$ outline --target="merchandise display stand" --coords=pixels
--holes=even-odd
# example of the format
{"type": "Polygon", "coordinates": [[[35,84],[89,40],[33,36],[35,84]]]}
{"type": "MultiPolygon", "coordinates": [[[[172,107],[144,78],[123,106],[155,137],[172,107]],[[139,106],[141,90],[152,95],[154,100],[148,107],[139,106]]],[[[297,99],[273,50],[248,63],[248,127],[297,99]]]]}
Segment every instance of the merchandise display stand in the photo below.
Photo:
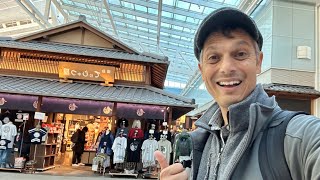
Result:
{"type": "Polygon", "coordinates": [[[152,167],[150,167],[152,166],[148,167],[148,171],[142,174],[142,178],[147,179],[158,179],[159,174],[157,173],[159,172],[152,171],[154,172],[151,171],[152,167]]]}
{"type": "Polygon", "coordinates": [[[136,178],[138,178],[138,174],[134,174],[120,173],[109,173],[109,175],[113,176],[111,177],[116,176],[132,176],[136,178]]]}
{"type": "MultiPolygon", "coordinates": [[[[111,177],[116,176],[132,176],[136,178],[138,178],[138,176],[139,174],[134,172],[132,173],[127,172],[129,171],[124,170],[124,172],[109,172],[109,175],[113,176],[111,177]]],[[[125,164],[126,163],[122,164],[125,165],[125,164]]]]}

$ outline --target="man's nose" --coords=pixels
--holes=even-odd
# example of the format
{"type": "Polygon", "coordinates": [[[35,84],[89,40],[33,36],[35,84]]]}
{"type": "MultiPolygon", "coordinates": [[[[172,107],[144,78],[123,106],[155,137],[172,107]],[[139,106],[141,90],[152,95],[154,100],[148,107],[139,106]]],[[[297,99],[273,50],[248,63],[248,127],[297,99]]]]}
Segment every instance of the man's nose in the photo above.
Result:
{"type": "Polygon", "coordinates": [[[236,69],[236,62],[231,58],[233,57],[228,56],[224,56],[221,60],[219,69],[220,73],[227,74],[227,75],[231,73],[234,73],[236,69]]]}

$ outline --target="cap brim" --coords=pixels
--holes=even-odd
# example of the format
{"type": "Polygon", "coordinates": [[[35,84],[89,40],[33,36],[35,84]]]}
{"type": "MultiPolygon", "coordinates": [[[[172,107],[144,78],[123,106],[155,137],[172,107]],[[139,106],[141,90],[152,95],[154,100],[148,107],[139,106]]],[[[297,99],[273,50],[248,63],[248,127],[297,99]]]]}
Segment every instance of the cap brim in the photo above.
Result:
{"type": "Polygon", "coordinates": [[[211,14],[205,18],[199,27],[199,28],[196,34],[194,42],[195,44],[195,54],[198,59],[199,59],[199,55],[201,50],[202,49],[206,39],[211,33],[217,30],[217,27],[226,27],[230,26],[230,28],[240,28],[246,31],[252,38],[258,42],[260,38],[260,33],[254,22],[249,16],[242,12],[236,9],[230,8],[222,8],[222,9],[211,14]]]}

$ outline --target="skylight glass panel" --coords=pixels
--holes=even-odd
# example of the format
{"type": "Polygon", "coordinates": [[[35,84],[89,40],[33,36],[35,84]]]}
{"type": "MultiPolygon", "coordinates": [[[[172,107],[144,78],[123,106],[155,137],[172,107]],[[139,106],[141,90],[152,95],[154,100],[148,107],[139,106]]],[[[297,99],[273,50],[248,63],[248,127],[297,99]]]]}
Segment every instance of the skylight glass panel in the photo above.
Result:
{"type": "Polygon", "coordinates": [[[148,19],[148,21],[150,24],[157,25],[157,21],[152,20],[148,19]]]}
{"type": "Polygon", "coordinates": [[[161,22],[161,25],[162,27],[171,28],[171,25],[166,23],[161,22]]]}
{"type": "Polygon", "coordinates": [[[162,40],[160,37],[160,43],[168,44],[168,41],[162,40]]]}
{"type": "Polygon", "coordinates": [[[128,32],[124,31],[118,30],[118,33],[126,34],[127,36],[128,32]]]}
{"type": "Polygon", "coordinates": [[[147,7],[145,6],[143,6],[135,4],[135,9],[139,11],[146,12],[147,12],[147,7]]]}
{"type": "Polygon", "coordinates": [[[156,42],[158,40],[155,38],[150,38],[149,36],[149,40],[156,42]]]}
{"type": "Polygon", "coordinates": [[[136,16],[137,20],[142,22],[147,23],[147,19],[145,18],[144,18],[137,16],[137,18],[136,16]]]}
{"type": "Polygon", "coordinates": [[[125,23],[119,22],[120,21],[115,21],[115,23],[116,25],[125,26],[125,23]]]}
{"type": "Polygon", "coordinates": [[[119,0],[109,0],[107,1],[111,4],[117,5],[121,5],[119,0]]]}
{"type": "Polygon", "coordinates": [[[148,13],[157,15],[158,14],[158,10],[153,8],[148,7],[150,8],[148,8],[148,13]]]}
{"type": "Polygon", "coordinates": [[[163,3],[164,4],[170,5],[173,6],[174,5],[174,1],[172,0],[164,0],[163,3]]]}
{"type": "Polygon", "coordinates": [[[137,29],[137,26],[129,24],[127,24],[127,26],[133,29],[137,29]]]}
{"type": "Polygon", "coordinates": [[[182,15],[176,14],[175,15],[174,13],[173,18],[181,21],[186,21],[186,19],[187,17],[182,15]]]}
{"type": "Polygon", "coordinates": [[[67,0],[63,0],[63,3],[70,4],[68,5],[72,5],[75,4],[71,1],[67,0]]]}
{"type": "Polygon", "coordinates": [[[180,31],[184,30],[182,29],[184,28],[176,25],[172,25],[172,28],[176,30],[180,31]]]}
{"type": "Polygon", "coordinates": [[[209,7],[205,7],[203,13],[207,15],[208,14],[209,14],[214,11],[214,9],[209,7]]]}
{"type": "Polygon", "coordinates": [[[123,13],[115,11],[111,11],[112,15],[123,17],[123,13]]]}
{"type": "Polygon", "coordinates": [[[132,33],[128,33],[130,37],[131,36],[139,37],[139,35],[132,33]]]}
{"type": "Polygon", "coordinates": [[[197,22],[195,18],[191,17],[187,17],[186,20],[187,22],[197,24],[197,22]]]}
{"type": "Polygon", "coordinates": [[[177,3],[177,7],[184,9],[185,9],[189,10],[190,4],[190,3],[178,0],[177,3]]]}
{"type": "Polygon", "coordinates": [[[128,14],[124,14],[124,17],[135,20],[135,16],[128,14]]]}
{"type": "Polygon", "coordinates": [[[76,6],[84,8],[86,8],[88,7],[84,4],[76,2],[73,2],[76,6]]]}
{"type": "Polygon", "coordinates": [[[171,37],[178,39],[180,39],[180,36],[179,36],[172,34],[171,37]]]}
{"type": "Polygon", "coordinates": [[[132,3],[121,1],[122,6],[126,7],[127,8],[134,9],[134,5],[132,3]]]}
{"type": "Polygon", "coordinates": [[[240,4],[240,0],[225,0],[224,3],[225,4],[233,5],[234,6],[238,6],[240,4]]]}
{"type": "Polygon", "coordinates": [[[138,27],[138,30],[142,30],[143,31],[148,32],[148,29],[143,27],[138,27]]]}
{"type": "Polygon", "coordinates": [[[191,33],[191,29],[187,28],[184,28],[183,31],[186,32],[191,33]]]}
{"type": "Polygon", "coordinates": [[[164,11],[162,11],[162,16],[165,17],[169,18],[173,18],[173,13],[164,11]]]}
{"type": "Polygon", "coordinates": [[[156,34],[157,32],[157,31],[150,29],[149,28],[149,32],[152,33],[156,34]]]}
{"type": "Polygon", "coordinates": [[[204,6],[202,6],[195,4],[191,4],[190,6],[190,10],[197,12],[202,13],[204,9],[204,6]]]}
{"type": "Polygon", "coordinates": [[[153,2],[158,2],[158,0],[149,0],[153,2]]]}
{"type": "Polygon", "coordinates": [[[146,36],[140,35],[138,36],[144,39],[148,39],[148,37],[146,36]]]}
{"type": "Polygon", "coordinates": [[[181,39],[186,41],[190,41],[190,38],[182,37],[181,38],[181,39]]]}
{"type": "Polygon", "coordinates": [[[161,32],[160,30],[160,35],[169,36],[169,34],[164,32],[161,32]]]}

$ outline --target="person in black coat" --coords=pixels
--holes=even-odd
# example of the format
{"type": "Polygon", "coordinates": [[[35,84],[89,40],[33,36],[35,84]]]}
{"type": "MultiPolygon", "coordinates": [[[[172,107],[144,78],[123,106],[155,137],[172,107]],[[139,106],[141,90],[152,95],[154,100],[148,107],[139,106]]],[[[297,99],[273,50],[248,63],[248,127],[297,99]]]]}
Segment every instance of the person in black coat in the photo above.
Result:
{"type": "Polygon", "coordinates": [[[72,165],[73,166],[85,165],[82,163],[81,162],[81,155],[83,154],[84,150],[84,144],[86,143],[85,138],[85,134],[88,130],[87,126],[86,128],[85,126],[82,130],[78,129],[76,133],[78,133],[78,140],[72,148],[73,152],[72,165]]]}

